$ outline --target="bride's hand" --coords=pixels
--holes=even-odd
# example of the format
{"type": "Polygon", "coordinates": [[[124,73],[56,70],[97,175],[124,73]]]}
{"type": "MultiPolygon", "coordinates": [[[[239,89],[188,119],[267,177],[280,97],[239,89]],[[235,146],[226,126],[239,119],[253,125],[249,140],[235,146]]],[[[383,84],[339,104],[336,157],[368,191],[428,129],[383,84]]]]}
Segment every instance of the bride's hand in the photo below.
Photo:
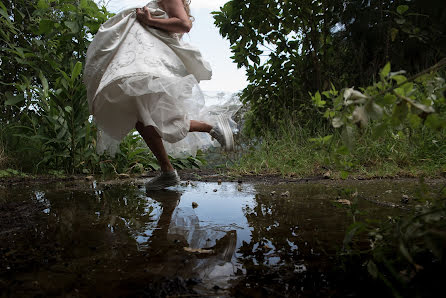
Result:
{"type": "Polygon", "coordinates": [[[142,8],[137,8],[136,11],[136,16],[137,20],[146,25],[150,25],[151,20],[153,19],[147,6],[145,6],[141,9],[142,8]]]}

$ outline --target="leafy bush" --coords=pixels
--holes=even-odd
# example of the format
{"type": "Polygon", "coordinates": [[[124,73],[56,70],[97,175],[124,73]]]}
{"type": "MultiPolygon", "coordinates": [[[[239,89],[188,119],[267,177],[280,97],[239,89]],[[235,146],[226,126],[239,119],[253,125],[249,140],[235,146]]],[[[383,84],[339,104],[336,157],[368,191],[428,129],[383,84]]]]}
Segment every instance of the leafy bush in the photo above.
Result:
{"type": "MultiPolygon", "coordinates": [[[[93,0],[41,0],[37,1],[20,0],[4,4],[0,0],[0,22],[1,48],[0,97],[1,120],[2,126],[0,163],[6,160],[22,170],[30,172],[65,173],[138,173],[159,168],[155,158],[139,136],[131,134],[120,145],[121,150],[115,158],[97,155],[95,151],[96,135],[96,128],[89,114],[85,88],[81,77],[82,67],[89,44],[100,25],[112,15],[104,7],[99,8],[93,0]]],[[[190,157],[185,159],[172,159],[175,168],[198,167],[203,159],[190,157]]]]}
{"type": "Polygon", "coordinates": [[[423,0],[341,1],[336,0],[322,1],[234,0],[227,2],[220,10],[214,13],[215,24],[219,27],[221,35],[231,42],[232,58],[237,65],[245,68],[249,84],[242,94],[243,101],[250,104],[251,110],[246,129],[251,130],[257,135],[265,132],[265,128],[274,128],[281,125],[281,119],[290,114],[299,121],[300,127],[309,122],[309,128],[318,127],[319,120],[307,92],[314,93],[318,90],[328,90],[332,83],[338,90],[348,86],[365,86],[371,84],[379,70],[387,61],[391,61],[399,69],[405,69],[412,74],[421,70],[445,57],[445,41],[446,7],[443,0],[431,0],[428,5],[423,0]]]}
{"type": "MultiPolygon", "coordinates": [[[[326,91],[321,94],[317,92],[312,98],[314,105],[320,108],[324,108],[323,117],[329,120],[334,128],[341,130],[342,143],[335,143],[332,156],[337,163],[348,160],[349,153],[358,141],[357,139],[368,132],[368,136],[376,140],[381,140],[384,135],[391,136],[398,141],[405,139],[413,144],[414,142],[432,144],[432,146],[425,146],[419,157],[427,158],[432,154],[441,154],[436,157],[442,158],[441,153],[445,151],[445,147],[442,143],[438,143],[444,136],[446,125],[446,115],[445,111],[446,101],[443,93],[446,88],[445,79],[437,72],[446,65],[446,57],[434,66],[409,79],[405,77],[403,71],[391,73],[390,62],[380,73],[381,80],[373,85],[366,88],[361,88],[362,92],[349,88],[339,92],[333,86],[330,91],[326,91]]],[[[333,135],[329,135],[322,138],[311,139],[317,143],[324,143],[333,139],[333,135]]],[[[349,162],[344,162],[345,169],[351,168],[353,164],[349,162]]],[[[407,148],[401,152],[411,153],[411,148],[407,148]]],[[[384,141],[385,146],[392,145],[384,141]]]]}
{"type": "Polygon", "coordinates": [[[41,0],[37,2],[24,0],[5,3],[0,2],[0,33],[2,37],[2,72],[0,76],[1,86],[0,92],[2,113],[0,119],[5,128],[2,135],[7,154],[12,157],[12,162],[20,168],[34,172],[44,169],[63,170],[68,173],[78,172],[87,164],[93,164],[98,158],[93,150],[95,129],[89,120],[88,105],[86,101],[86,91],[81,79],[82,63],[92,36],[110,15],[105,9],[99,9],[93,0],[70,1],[58,0],[41,0]]]}
{"type": "Polygon", "coordinates": [[[95,130],[88,118],[88,105],[85,100],[85,89],[80,78],[80,74],[82,70],[82,64],[79,62],[74,65],[70,75],[60,70],[60,77],[53,84],[51,90],[46,78],[40,73],[41,87],[31,86],[25,92],[30,98],[30,112],[24,113],[20,124],[9,124],[14,136],[29,141],[20,147],[16,151],[33,151],[42,154],[32,163],[37,169],[41,166],[52,169],[62,169],[69,173],[73,173],[78,169],[91,162],[95,155],[93,143],[95,136],[95,130]]]}

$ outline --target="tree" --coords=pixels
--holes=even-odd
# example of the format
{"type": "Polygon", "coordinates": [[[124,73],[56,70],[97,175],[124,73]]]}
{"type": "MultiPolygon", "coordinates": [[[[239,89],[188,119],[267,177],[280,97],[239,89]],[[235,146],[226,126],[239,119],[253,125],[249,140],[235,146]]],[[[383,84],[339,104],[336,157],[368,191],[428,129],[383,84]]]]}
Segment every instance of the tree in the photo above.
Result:
{"type": "Polygon", "coordinates": [[[291,115],[302,123],[316,119],[308,93],[329,89],[332,83],[337,88],[366,85],[372,83],[376,74],[389,61],[395,60],[394,66],[414,72],[433,64],[445,56],[446,9],[441,0],[429,2],[429,6],[420,0],[400,1],[383,0],[379,1],[320,1],[312,0],[298,1],[276,0],[231,0],[224,5],[219,12],[214,12],[215,23],[220,29],[220,33],[229,40],[232,46],[233,60],[241,67],[245,67],[249,82],[248,87],[243,91],[242,98],[251,108],[250,128],[260,132],[262,128],[279,124],[284,115],[291,115]],[[415,60],[413,51],[418,51],[415,60]]]}

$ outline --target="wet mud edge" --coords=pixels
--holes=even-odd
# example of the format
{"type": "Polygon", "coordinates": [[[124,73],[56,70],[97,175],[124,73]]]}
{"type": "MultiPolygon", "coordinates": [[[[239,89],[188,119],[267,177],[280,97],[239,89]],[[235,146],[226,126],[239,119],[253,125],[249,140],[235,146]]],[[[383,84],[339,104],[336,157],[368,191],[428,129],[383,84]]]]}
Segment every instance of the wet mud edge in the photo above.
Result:
{"type": "MultiPolygon", "coordinates": [[[[346,179],[335,179],[322,176],[302,177],[298,177],[292,176],[290,177],[277,174],[258,174],[234,175],[223,170],[219,171],[212,169],[199,169],[193,170],[187,169],[185,170],[178,170],[181,180],[186,181],[215,182],[235,182],[242,183],[263,184],[304,183],[313,182],[335,184],[341,185],[348,182],[355,181],[375,181],[379,180],[388,181],[418,181],[421,178],[410,176],[376,177],[370,178],[358,177],[354,176],[346,179]]],[[[152,178],[159,173],[155,171],[150,171],[142,174],[122,174],[108,177],[83,175],[74,175],[63,177],[58,177],[47,175],[41,175],[25,177],[10,177],[0,178],[0,187],[4,187],[18,185],[33,185],[72,182],[78,183],[83,181],[90,182],[94,180],[105,183],[126,183],[138,180],[152,178]]],[[[425,183],[442,183],[446,182],[446,177],[425,177],[425,183]]]]}

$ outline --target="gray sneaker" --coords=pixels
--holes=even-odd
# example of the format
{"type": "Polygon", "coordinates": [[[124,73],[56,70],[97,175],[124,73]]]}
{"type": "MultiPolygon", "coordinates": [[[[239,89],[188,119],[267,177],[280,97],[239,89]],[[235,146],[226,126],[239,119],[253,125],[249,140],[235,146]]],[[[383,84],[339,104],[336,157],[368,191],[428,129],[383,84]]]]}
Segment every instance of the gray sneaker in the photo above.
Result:
{"type": "Polygon", "coordinates": [[[178,185],[180,182],[180,178],[175,169],[174,171],[170,172],[162,172],[148,182],[145,184],[146,190],[161,190],[167,187],[178,185]]]}
{"type": "Polygon", "coordinates": [[[209,134],[218,141],[223,148],[227,151],[235,150],[234,149],[234,142],[232,130],[231,130],[228,119],[224,117],[219,115],[218,117],[217,115],[217,123],[212,129],[209,134]]]}

